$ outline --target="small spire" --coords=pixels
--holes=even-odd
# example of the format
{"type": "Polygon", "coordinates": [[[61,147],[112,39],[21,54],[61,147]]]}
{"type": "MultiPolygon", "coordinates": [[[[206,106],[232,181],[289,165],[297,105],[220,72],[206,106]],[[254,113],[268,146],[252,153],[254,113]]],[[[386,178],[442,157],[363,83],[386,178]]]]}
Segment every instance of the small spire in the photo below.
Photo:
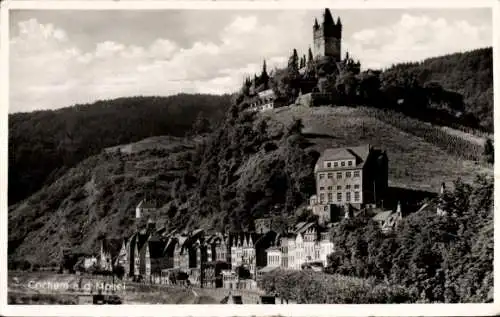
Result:
{"type": "Polygon", "coordinates": [[[337,18],[337,22],[336,25],[338,26],[342,26],[340,16],[337,18]]]}
{"type": "Polygon", "coordinates": [[[314,30],[315,29],[319,28],[319,24],[318,23],[317,18],[315,18],[314,26],[314,30]]]}

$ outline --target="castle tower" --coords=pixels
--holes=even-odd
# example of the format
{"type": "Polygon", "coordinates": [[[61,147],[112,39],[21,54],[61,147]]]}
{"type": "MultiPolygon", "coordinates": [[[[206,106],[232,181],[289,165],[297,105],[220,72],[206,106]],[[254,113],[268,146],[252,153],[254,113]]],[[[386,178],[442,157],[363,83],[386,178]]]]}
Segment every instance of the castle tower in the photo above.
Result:
{"type": "Polygon", "coordinates": [[[336,63],[341,61],[341,49],[342,25],[339,17],[336,24],[328,7],[325,11],[322,24],[320,25],[316,19],[313,27],[314,49],[314,54],[317,60],[324,57],[332,57],[336,63]]]}

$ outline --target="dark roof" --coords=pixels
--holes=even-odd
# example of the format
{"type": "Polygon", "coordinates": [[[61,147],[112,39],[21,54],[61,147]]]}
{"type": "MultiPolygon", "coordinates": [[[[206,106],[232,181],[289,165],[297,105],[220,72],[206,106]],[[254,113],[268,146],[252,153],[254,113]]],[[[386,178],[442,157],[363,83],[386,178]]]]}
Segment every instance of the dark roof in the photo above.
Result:
{"type": "Polygon", "coordinates": [[[356,163],[355,167],[363,167],[363,166],[367,160],[369,155],[372,148],[369,144],[366,145],[358,146],[354,147],[332,148],[327,149],[322,153],[317,162],[314,169],[315,172],[322,171],[330,171],[334,170],[349,169],[353,166],[324,168],[324,161],[332,161],[346,159],[356,159],[356,163]]]}
{"type": "Polygon", "coordinates": [[[151,240],[147,243],[149,243],[149,247],[150,257],[151,259],[162,258],[164,255],[164,251],[166,244],[166,242],[165,241],[157,240],[151,240]]]}
{"type": "Polygon", "coordinates": [[[151,200],[147,200],[143,199],[144,200],[141,200],[137,206],[138,208],[149,209],[155,209],[157,208],[157,204],[156,201],[151,200]]]}
{"type": "Polygon", "coordinates": [[[137,238],[137,242],[138,250],[140,250],[144,247],[150,236],[148,233],[142,234],[143,233],[138,233],[137,238]]]}
{"type": "Polygon", "coordinates": [[[113,261],[117,256],[118,256],[123,244],[124,240],[125,239],[102,239],[101,242],[102,240],[103,251],[110,254],[113,261]]]}
{"type": "Polygon", "coordinates": [[[278,234],[274,231],[271,230],[262,235],[258,236],[256,242],[254,239],[254,246],[265,247],[276,245],[276,238],[278,234]]]}

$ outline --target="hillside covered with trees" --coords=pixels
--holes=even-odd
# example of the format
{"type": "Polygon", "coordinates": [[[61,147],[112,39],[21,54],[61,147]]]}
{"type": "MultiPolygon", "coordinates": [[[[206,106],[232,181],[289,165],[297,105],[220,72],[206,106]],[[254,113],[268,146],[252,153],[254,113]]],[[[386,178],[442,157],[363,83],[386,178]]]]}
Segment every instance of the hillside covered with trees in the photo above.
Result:
{"type": "Polygon", "coordinates": [[[182,137],[189,133],[196,121],[196,129],[207,129],[216,124],[223,117],[231,102],[231,96],[199,95],[180,94],[168,97],[137,97],[98,101],[92,104],[78,105],[52,111],[39,111],[28,113],[17,113],[9,115],[9,159],[8,198],[9,206],[29,196],[46,184],[52,183],[71,167],[86,158],[99,153],[106,147],[138,141],[147,137],[163,135],[182,137]]]}
{"type": "MultiPolygon", "coordinates": [[[[160,205],[158,216],[167,229],[200,228],[222,230],[252,229],[254,219],[266,215],[275,217],[274,226],[279,232],[293,219],[308,219],[299,209],[315,191],[313,167],[320,153],[324,148],[348,145],[352,146],[369,143],[388,150],[390,163],[389,178],[392,186],[431,190],[436,190],[442,181],[451,181],[459,175],[470,181],[481,167],[449,154],[436,146],[367,115],[362,109],[343,107],[300,108],[296,107],[283,108],[275,117],[241,111],[237,106],[232,106],[215,130],[199,134],[197,138],[169,138],[165,148],[152,147],[148,149],[146,141],[134,151],[106,150],[83,161],[70,169],[54,182],[23,201],[9,207],[9,257],[13,260],[25,259],[42,265],[61,257],[60,251],[68,248],[75,251],[89,252],[95,249],[98,237],[120,238],[131,234],[135,227],[133,222],[134,210],[138,202],[146,196],[156,198],[160,205]]],[[[397,194],[398,198],[406,197],[403,188],[397,194]]],[[[160,143],[157,137],[153,145],[160,143]]]]}

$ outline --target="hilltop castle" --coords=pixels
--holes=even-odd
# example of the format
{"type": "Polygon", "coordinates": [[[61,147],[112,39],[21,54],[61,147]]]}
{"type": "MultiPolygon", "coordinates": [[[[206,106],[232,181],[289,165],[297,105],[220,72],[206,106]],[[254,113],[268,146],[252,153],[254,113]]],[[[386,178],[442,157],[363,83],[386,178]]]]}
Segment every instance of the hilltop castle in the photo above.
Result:
{"type": "Polygon", "coordinates": [[[313,46],[309,48],[308,55],[304,54],[300,57],[295,48],[288,62],[288,68],[284,70],[278,70],[270,76],[267,72],[265,60],[260,77],[255,74],[253,79],[247,78],[243,85],[240,101],[246,101],[249,105],[248,111],[266,111],[281,106],[292,104],[307,106],[315,106],[325,104],[335,104],[340,102],[335,90],[345,90],[344,84],[337,85],[336,78],[343,72],[351,72],[356,75],[360,73],[360,63],[350,58],[348,52],[342,59],[342,23],[339,16],[336,21],[327,7],[323,14],[323,20],[320,24],[315,18],[312,28],[313,46]],[[278,91],[276,81],[283,80],[284,76],[288,78],[280,86],[289,86],[285,91],[278,91]],[[270,84],[274,81],[275,85],[270,84]]]}

